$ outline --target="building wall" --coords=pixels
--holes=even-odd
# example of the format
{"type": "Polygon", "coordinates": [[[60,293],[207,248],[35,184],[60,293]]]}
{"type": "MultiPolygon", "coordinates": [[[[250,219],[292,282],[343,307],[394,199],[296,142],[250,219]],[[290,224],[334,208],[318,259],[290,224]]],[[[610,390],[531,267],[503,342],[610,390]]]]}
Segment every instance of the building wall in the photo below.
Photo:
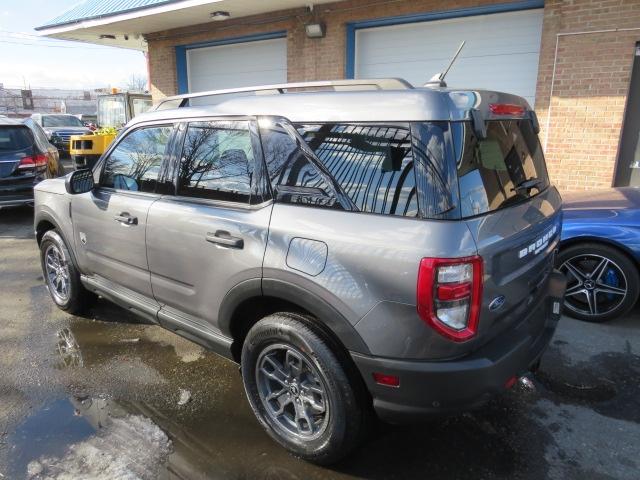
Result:
{"type": "MultiPolygon", "coordinates": [[[[640,27],[640,0],[546,0],[536,101],[536,107],[542,128],[550,174],[561,190],[609,187],[612,182],[632,64],[635,41],[640,40],[640,30],[574,35],[565,34],[589,31],[640,27]],[[555,73],[551,102],[550,97],[555,60],[555,73]],[[557,59],[555,54],[557,33],[559,38],[557,59]]],[[[288,80],[293,81],[343,78],[345,74],[346,24],[352,21],[504,3],[509,0],[456,0],[444,2],[440,0],[350,0],[342,2],[317,6],[312,16],[304,8],[227,21],[221,25],[214,22],[148,35],[151,84],[151,91],[155,99],[177,93],[175,46],[283,30],[287,30],[288,80]],[[325,39],[310,39],[305,36],[304,24],[315,17],[325,22],[327,29],[325,39]]],[[[433,72],[425,72],[425,78],[433,72]]]]}
{"type": "Polygon", "coordinates": [[[636,42],[640,40],[640,30],[594,33],[579,33],[615,29],[640,28],[640,0],[546,0],[536,99],[536,108],[542,127],[548,167],[552,178],[561,190],[602,188],[611,186],[615,167],[636,42]],[[558,45],[554,80],[553,78],[556,38],[558,45]],[[553,81],[553,95],[549,102],[553,81]]]}

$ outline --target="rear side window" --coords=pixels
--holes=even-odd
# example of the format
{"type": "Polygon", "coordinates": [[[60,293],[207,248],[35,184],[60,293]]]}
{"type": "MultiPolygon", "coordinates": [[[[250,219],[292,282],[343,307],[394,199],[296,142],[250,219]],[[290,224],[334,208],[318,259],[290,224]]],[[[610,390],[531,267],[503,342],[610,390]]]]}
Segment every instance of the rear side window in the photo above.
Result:
{"type": "Polygon", "coordinates": [[[0,151],[12,151],[23,150],[31,146],[33,142],[33,138],[31,132],[27,127],[19,126],[0,126],[0,151]]]}
{"type": "Polygon", "coordinates": [[[254,155],[248,121],[218,121],[214,122],[197,122],[189,124],[185,138],[180,166],[178,186],[178,195],[232,202],[249,203],[251,195],[251,183],[253,175],[254,155]]]}
{"type": "Polygon", "coordinates": [[[260,122],[260,130],[264,155],[270,180],[276,195],[276,200],[280,202],[302,204],[333,208],[341,208],[330,180],[313,160],[295,136],[279,123],[267,120],[260,122]]]}
{"type": "Polygon", "coordinates": [[[100,186],[123,190],[147,192],[155,192],[165,151],[173,129],[173,126],[157,126],[137,129],[126,135],[109,155],[105,161],[100,186]]]}
{"type": "Polygon", "coordinates": [[[470,217],[496,210],[527,200],[549,187],[549,182],[541,146],[529,120],[487,121],[487,139],[477,139],[470,122],[452,122],[453,136],[457,159],[457,169],[460,193],[460,205],[462,217],[470,217]]]}
{"type": "Polygon", "coordinates": [[[339,185],[342,190],[360,211],[374,213],[414,217],[418,215],[418,205],[411,133],[409,125],[318,124],[319,125],[297,125],[298,131],[308,145],[339,185]]]}

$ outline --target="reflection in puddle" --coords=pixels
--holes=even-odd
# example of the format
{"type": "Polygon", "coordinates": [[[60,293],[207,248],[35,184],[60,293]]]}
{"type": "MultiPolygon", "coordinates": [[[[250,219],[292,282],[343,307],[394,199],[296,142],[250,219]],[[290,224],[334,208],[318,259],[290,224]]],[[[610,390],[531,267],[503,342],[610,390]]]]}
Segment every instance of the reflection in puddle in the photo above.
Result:
{"type": "Polygon", "coordinates": [[[74,336],[68,328],[64,328],[57,333],[58,340],[57,344],[57,348],[63,367],[83,367],[83,358],[76,340],[74,336]]]}

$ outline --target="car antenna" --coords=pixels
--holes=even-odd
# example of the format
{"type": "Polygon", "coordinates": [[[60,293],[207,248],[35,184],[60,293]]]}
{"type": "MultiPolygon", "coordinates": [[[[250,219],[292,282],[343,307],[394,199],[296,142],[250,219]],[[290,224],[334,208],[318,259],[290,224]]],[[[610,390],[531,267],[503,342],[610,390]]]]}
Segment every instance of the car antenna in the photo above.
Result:
{"type": "Polygon", "coordinates": [[[448,86],[444,80],[449,71],[460,53],[466,42],[463,40],[460,45],[447,67],[443,72],[438,73],[431,78],[428,82],[424,84],[424,87],[438,87],[445,88],[448,86]]]}

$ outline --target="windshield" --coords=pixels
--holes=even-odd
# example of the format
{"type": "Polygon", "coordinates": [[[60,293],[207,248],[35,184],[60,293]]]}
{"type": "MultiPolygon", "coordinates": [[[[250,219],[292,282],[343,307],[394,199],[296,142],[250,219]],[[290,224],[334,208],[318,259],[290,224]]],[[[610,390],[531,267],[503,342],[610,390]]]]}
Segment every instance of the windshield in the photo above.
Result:
{"type": "Polygon", "coordinates": [[[459,185],[461,214],[463,218],[472,217],[525,201],[549,187],[548,177],[541,146],[530,120],[487,121],[487,139],[477,139],[470,122],[452,122],[452,128],[459,185]]]}
{"type": "Polygon", "coordinates": [[[76,117],[72,115],[43,115],[42,120],[42,127],[84,127],[83,123],[76,117]]]}

